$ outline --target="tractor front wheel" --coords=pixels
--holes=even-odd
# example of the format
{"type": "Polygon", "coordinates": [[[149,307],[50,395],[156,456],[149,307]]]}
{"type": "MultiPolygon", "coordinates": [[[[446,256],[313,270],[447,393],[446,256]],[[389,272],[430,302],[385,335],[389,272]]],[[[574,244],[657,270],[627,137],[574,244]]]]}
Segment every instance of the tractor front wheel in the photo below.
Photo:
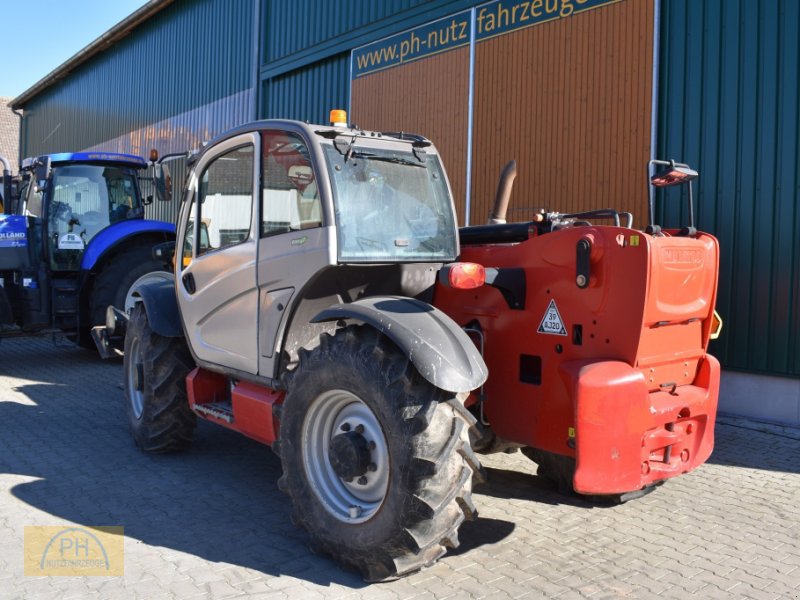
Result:
{"type": "Polygon", "coordinates": [[[197,418],[188,406],[185,378],[194,367],[193,359],[183,338],[171,338],[160,336],[150,328],[144,305],[140,303],[135,306],[127,328],[125,340],[123,368],[126,411],[130,428],[137,445],[144,451],[159,453],[181,450],[190,445],[197,418]]]}
{"type": "Polygon", "coordinates": [[[87,349],[94,349],[95,345],[90,334],[91,327],[105,324],[108,305],[129,311],[133,305],[132,290],[141,283],[158,279],[172,278],[172,274],[165,271],[163,264],[152,257],[152,250],[150,246],[145,245],[132,248],[114,257],[99,272],[92,288],[88,306],[88,321],[83,323],[76,340],[79,345],[87,349]]]}
{"type": "Polygon", "coordinates": [[[294,506],[293,521],[311,533],[313,549],[331,555],[339,564],[357,569],[369,581],[388,580],[425,567],[458,544],[457,531],[463,520],[477,515],[471,500],[473,472],[481,468],[469,446],[470,417],[459,397],[436,388],[422,378],[394,343],[367,326],[350,327],[322,339],[320,346],[310,352],[301,351],[299,366],[291,377],[281,415],[279,451],[284,471],[279,486],[290,495],[294,506]]]}
{"type": "Polygon", "coordinates": [[[172,278],[171,274],[165,271],[161,262],[156,260],[152,257],[152,249],[148,246],[139,246],[125,252],[113,258],[102,270],[97,277],[90,301],[90,326],[105,324],[106,308],[111,305],[126,310],[132,307],[131,296],[132,288],[142,282],[157,279],[172,278]]]}

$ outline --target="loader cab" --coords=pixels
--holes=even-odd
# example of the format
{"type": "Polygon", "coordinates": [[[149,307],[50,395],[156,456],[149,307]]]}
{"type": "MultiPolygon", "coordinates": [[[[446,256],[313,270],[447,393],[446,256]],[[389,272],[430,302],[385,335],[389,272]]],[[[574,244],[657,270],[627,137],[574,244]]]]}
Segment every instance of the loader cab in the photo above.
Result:
{"type": "Polygon", "coordinates": [[[355,130],[345,127],[321,127],[290,121],[265,121],[243,126],[213,141],[192,162],[179,218],[176,247],[183,251],[182,260],[176,260],[178,303],[189,343],[199,364],[220,366],[252,376],[275,377],[298,348],[325,328],[312,322],[315,315],[332,305],[375,295],[395,295],[421,298],[426,290],[432,290],[438,268],[458,256],[457,233],[452,195],[438,153],[428,140],[355,130]]]}
{"type": "Polygon", "coordinates": [[[110,225],[129,219],[143,219],[144,211],[137,176],[148,164],[139,157],[121,154],[91,153],[62,153],[25,160],[22,167],[23,180],[17,214],[32,218],[42,231],[44,259],[53,271],[79,271],[85,248],[93,238],[110,225]]]}

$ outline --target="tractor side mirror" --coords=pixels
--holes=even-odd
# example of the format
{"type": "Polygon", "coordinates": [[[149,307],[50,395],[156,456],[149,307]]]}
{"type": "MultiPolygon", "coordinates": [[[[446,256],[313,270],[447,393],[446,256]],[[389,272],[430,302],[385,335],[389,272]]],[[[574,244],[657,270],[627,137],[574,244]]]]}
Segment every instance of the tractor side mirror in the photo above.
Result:
{"type": "Polygon", "coordinates": [[[37,159],[34,165],[34,172],[36,181],[40,186],[42,181],[43,182],[48,180],[52,170],[51,159],[48,155],[37,159]]]}
{"type": "Polygon", "coordinates": [[[154,176],[153,180],[157,199],[160,201],[170,201],[172,198],[172,181],[170,172],[168,166],[162,163],[156,163],[154,166],[154,176]]]}

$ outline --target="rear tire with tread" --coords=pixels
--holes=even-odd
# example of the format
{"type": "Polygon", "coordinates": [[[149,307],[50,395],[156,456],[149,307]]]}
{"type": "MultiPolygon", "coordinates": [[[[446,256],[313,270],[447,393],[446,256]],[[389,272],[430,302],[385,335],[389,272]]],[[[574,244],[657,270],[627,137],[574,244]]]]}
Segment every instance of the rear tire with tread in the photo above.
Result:
{"type": "Polygon", "coordinates": [[[574,458],[556,454],[530,447],[522,448],[523,454],[538,465],[537,475],[552,484],[560,494],[567,497],[578,498],[591,504],[598,505],[610,505],[621,504],[640,497],[651,492],[664,482],[658,482],[640,490],[634,490],[630,492],[600,495],[589,495],[580,493],[574,490],[573,481],[576,465],[574,458]]]}
{"type": "Polygon", "coordinates": [[[190,445],[197,417],[189,407],[186,388],[186,377],[194,367],[194,362],[184,339],[163,337],[152,330],[143,304],[139,303],[135,307],[127,328],[123,366],[126,412],[130,428],[136,444],[145,452],[162,453],[182,450],[190,445]]]}
{"type": "Polygon", "coordinates": [[[525,456],[537,464],[537,476],[551,483],[557,490],[561,494],[567,496],[582,496],[573,490],[573,480],[575,469],[575,461],[573,458],[544,451],[530,447],[526,447],[521,450],[525,456]]]}
{"type": "Polygon", "coordinates": [[[294,506],[293,521],[310,533],[312,551],[328,554],[343,566],[359,570],[367,581],[390,580],[429,565],[458,543],[457,530],[465,518],[474,519],[477,514],[471,499],[473,472],[480,473],[480,465],[469,447],[468,431],[475,421],[463,407],[463,396],[439,390],[422,378],[404,354],[390,341],[369,326],[349,326],[332,336],[325,334],[313,352],[301,351],[299,366],[288,378],[288,392],[281,412],[280,449],[283,472],[278,488],[290,495],[294,506]],[[325,461],[334,455],[334,438],[365,422],[372,463],[363,480],[383,474],[385,485],[361,506],[358,476],[341,478],[325,461]],[[348,516],[346,504],[350,498],[353,503],[348,516]]]}

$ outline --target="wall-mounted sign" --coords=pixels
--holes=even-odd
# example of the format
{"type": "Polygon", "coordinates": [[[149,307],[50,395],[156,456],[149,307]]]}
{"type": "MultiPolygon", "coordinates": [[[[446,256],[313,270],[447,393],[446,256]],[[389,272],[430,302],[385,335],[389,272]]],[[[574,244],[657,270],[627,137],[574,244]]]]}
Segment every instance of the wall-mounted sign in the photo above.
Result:
{"type": "Polygon", "coordinates": [[[353,78],[360,77],[374,72],[401,65],[440,53],[452,50],[469,44],[471,39],[470,22],[470,10],[439,20],[357,49],[353,51],[352,62],[353,78]]]}
{"type": "Polygon", "coordinates": [[[472,37],[472,15],[474,11],[475,40],[479,42],[500,35],[558,19],[564,18],[622,0],[497,0],[469,10],[438,20],[354,50],[352,57],[352,75],[353,79],[468,45],[472,37]]]}

